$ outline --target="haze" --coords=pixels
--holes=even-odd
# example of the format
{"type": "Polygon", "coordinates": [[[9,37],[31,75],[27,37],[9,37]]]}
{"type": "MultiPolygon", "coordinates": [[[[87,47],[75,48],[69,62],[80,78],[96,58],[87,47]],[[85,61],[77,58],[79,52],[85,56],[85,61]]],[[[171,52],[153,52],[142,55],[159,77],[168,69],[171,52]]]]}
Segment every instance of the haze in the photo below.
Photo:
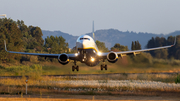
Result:
{"type": "Polygon", "coordinates": [[[179,4],[180,6],[180,0],[0,0],[0,14],[7,14],[7,17],[17,21],[17,19],[22,20],[28,25],[39,26],[43,30],[57,31],[58,30],[74,35],[81,35],[87,33],[92,32],[92,22],[94,19],[95,26],[95,30],[104,29],[111,29],[109,28],[117,29],[121,31],[125,31],[144,32],[160,34],[160,33],[167,34],[174,31],[180,30],[180,9],[179,4]]]}

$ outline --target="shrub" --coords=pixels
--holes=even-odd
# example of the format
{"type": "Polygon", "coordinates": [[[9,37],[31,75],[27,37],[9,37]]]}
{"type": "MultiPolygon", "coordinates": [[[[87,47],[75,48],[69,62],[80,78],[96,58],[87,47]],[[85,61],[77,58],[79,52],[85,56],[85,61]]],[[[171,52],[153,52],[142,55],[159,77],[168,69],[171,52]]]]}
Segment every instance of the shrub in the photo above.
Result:
{"type": "Polygon", "coordinates": [[[0,69],[5,69],[5,67],[0,65],[0,69]]]}
{"type": "Polygon", "coordinates": [[[42,66],[38,64],[33,64],[35,65],[30,66],[31,68],[37,71],[41,71],[42,70],[42,66]]]}
{"type": "Polygon", "coordinates": [[[176,77],[175,81],[176,85],[178,83],[180,83],[180,75],[177,75],[177,79],[176,77]]]}
{"type": "Polygon", "coordinates": [[[152,56],[148,53],[143,53],[143,52],[137,55],[138,56],[133,56],[132,58],[135,64],[136,63],[143,63],[141,62],[146,63],[150,63],[151,65],[152,61],[152,56]]]}

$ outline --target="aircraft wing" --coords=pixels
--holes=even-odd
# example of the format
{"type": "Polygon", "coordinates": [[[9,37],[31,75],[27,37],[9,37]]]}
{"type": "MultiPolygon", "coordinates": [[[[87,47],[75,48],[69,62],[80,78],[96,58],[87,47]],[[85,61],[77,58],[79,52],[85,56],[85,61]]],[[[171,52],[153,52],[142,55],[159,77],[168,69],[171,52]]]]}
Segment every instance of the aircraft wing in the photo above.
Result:
{"type": "Polygon", "coordinates": [[[175,45],[168,45],[170,46],[165,46],[161,47],[153,48],[146,49],[138,50],[129,51],[117,52],[116,53],[121,56],[125,55],[134,54],[135,55],[140,53],[141,52],[153,50],[162,49],[169,48],[175,45]]]}
{"type": "MultiPolygon", "coordinates": [[[[6,46],[6,42],[4,39],[5,49],[6,51],[10,53],[13,53],[27,55],[33,55],[43,57],[57,58],[58,58],[59,55],[62,55],[60,54],[55,54],[41,53],[34,53],[22,52],[8,51],[6,46]]],[[[75,59],[76,58],[75,54],[66,54],[68,55],[70,59],[75,59]]]]}
{"type": "MultiPolygon", "coordinates": [[[[117,57],[122,57],[127,55],[134,54],[132,55],[140,54],[140,52],[148,51],[162,49],[169,48],[175,46],[176,42],[176,38],[175,36],[175,40],[173,45],[164,46],[160,47],[153,48],[138,50],[127,51],[117,52],[113,52],[115,53],[119,56],[117,57]]],[[[108,54],[111,52],[107,52],[109,53],[102,53],[100,56],[100,58],[102,58],[106,59],[108,54]]]]}

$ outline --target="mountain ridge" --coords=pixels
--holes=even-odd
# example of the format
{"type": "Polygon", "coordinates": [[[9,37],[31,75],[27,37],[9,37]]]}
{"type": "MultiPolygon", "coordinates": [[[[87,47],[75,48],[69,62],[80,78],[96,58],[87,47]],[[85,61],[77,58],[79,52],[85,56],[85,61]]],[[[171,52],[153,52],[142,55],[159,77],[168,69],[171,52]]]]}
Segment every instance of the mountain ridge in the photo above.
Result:
{"type": "MultiPolygon", "coordinates": [[[[100,29],[102,30],[97,30],[93,33],[95,33],[95,40],[98,40],[105,43],[106,47],[110,48],[109,49],[114,46],[115,43],[120,43],[122,45],[128,46],[128,49],[131,49],[131,45],[132,41],[136,41],[138,40],[142,47],[143,48],[147,48],[145,47],[148,41],[153,37],[163,37],[168,38],[166,37],[171,36],[180,35],[180,31],[176,31],[165,35],[166,34],[156,34],[152,33],[142,32],[137,33],[132,31],[131,32],[127,31],[126,32],[120,31],[116,29],[100,29]]],[[[77,39],[80,36],[74,36],[70,34],[59,31],[54,31],[42,30],[43,35],[43,39],[47,38],[47,36],[52,36],[50,35],[57,36],[61,36],[66,39],[66,43],[67,41],[69,45],[69,48],[73,48],[76,44],[75,43],[77,39]]],[[[92,33],[85,33],[88,35],[92,36],[92,33]]]]}

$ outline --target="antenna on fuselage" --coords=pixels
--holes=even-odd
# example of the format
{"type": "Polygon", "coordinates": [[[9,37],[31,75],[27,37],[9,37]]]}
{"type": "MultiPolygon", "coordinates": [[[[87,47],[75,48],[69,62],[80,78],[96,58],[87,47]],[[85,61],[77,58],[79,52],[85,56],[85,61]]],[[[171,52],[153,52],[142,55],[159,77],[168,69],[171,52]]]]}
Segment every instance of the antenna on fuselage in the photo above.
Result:
{"type": "Polygon", "coordinates": [[[95,38],[94,29],[94,22],[93,20],[92,30],[93,38],[95,42],[95,38]]]}

